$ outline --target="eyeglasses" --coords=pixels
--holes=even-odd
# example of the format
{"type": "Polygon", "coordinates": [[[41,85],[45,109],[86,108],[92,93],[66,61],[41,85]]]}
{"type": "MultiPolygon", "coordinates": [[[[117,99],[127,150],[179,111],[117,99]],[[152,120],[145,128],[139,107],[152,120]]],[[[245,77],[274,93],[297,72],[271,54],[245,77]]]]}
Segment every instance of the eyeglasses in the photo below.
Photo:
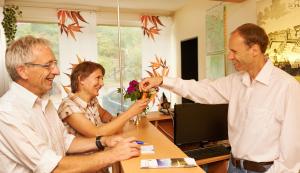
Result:
{"type": "Polygon", "coordinates": [[[29,63],[31,62],[28,63],[25,63],[25,65],[32,66],[36,66],[44,68],[49,70],[53,70],[56,66],[57,68],[57,61],[55,60],[48,63],[44,64],[29,63]]]}

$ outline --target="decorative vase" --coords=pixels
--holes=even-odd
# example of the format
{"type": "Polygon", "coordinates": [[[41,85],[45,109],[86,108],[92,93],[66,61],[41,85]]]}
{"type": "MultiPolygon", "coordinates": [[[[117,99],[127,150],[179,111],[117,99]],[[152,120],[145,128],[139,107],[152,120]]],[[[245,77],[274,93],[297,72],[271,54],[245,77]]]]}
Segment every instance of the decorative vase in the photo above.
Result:
{"type": "Polygon", "coordinates": [[[139,126],[141,122],[141,117],[142,115],[141,114],[137,114],[136,117],[135,122],[134,120],[134,125],[139,126]]]}
{"type": "Polygon", "coordinates": [[[145,124],[146,120],[146,112],[142,112],[142,113],[136,115],[136,117],[134,121],[134,125],[136,126],[140,126],[144,124],[145,124]]]}

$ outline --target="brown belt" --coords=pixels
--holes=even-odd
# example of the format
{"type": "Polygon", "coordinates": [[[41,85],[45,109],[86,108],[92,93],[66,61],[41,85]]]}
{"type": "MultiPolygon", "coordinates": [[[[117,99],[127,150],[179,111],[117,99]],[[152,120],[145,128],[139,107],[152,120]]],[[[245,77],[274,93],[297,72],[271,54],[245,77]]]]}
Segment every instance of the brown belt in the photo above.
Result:
{"type": "Polygon", "coordinates": [[[252,161],[244,160],[237,159],[232,156],[231,157],[231,161],[234,166],[238,168],[243,168],[249,171],[262,172],[266,172],[268,169],[263,166],[272,165],[273,163],[273,161],[269,162],[256,162],[252,161]]]}

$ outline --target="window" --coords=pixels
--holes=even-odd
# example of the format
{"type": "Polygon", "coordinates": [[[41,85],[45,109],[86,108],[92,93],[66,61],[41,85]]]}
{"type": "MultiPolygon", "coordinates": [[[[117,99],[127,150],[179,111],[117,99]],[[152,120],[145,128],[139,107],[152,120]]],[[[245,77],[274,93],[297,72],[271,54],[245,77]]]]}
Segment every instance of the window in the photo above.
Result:
{"type": "Polygon", "coordinates": [[[57,24],[36,23],[18,23],[17,26],[16,38],[14,39],[17,39],[23,36],[30,35],[32,35],[36,37],[41,37],[46,39],[49,40],[52,45],[52,49],[57,59],[59,54],[58,52],[59,46],[58,47],[59,38],[59,34],[57,24]]]}
{"type": "MultiPolygon", "coordinates": [[[[98,51],[98,62],[103,65],[106,70],[104,80],[105,85],[100,92],[100,96],[102,103],[103,107],[109,111],[113,114],[121,111],[120,96],[117,96],[116,92],[120,85],[120,71],[119,67],[118,44],[118,28],[115,26],[98,26],[97,29],[98,51]]],[[[121,27],[121,50],[124,63],[123,81],[123,85],[126,89],[130,80],[140,80],[142,75],[142,33],[140,27],[121,27]]],[[[125,99],[125,109],[131,104],[125,99]]]]}
{"type": "MultiPolygon", "coordinates": [[[[97,26],[96,35],[97,33],[97,50],[98,48],[97,62],[103,65],[105,69],[104,85],[99,93],[99,101],[102,106],[114,115],[122,110],[120,102],[121,98],[120,94],[117,93],[117,90],[120,86],[120,76],[118,48],[118,26],[102,26],[97,26]]],[[[130,80],[140,80],[142,77],[142,72],[146,70],[149,63],[155,54],[162,55],[157,51],[150,51],[152,47],[145,43],[142,31],[140,27],[121,27],[121,50],[124,63],[123,76],[123,87],[127,88],[130,80]],[[142,53],[145,51],[145,47],[147,48],[148,54],[142,53]]],[[[48,39],[51,42],[53,51],[59,62],[59,41],[60,33],[57,24],[41,23],[18,23],[18,26],[16,35],[16,39],[26,35],[31,35],[48,39]]],[[[128,100],[124,100],[124,108],[127,109],[132,103],[128,100]]],[[[55,78],[57,83],[61,83],[60,80],[62,80],[61,75],[55,78]]],[[[166,51],[165,46],[157,46],[162,48],[164,53],[166,51]]],[[[61,100],[57,99],[57,104],[58,106],[61,100]]],[[[152,40],[148,41],[153,44],[152,40]]],[[[168,45],[167,43],[162,45],[168,45]]],[[[54,93],[58,93],[55,90],[54,93]]],[[[58,94],[61,98],[61,94],[58,94]]],[[[151,107],[150,110],[154,110],[151,107]]]]}

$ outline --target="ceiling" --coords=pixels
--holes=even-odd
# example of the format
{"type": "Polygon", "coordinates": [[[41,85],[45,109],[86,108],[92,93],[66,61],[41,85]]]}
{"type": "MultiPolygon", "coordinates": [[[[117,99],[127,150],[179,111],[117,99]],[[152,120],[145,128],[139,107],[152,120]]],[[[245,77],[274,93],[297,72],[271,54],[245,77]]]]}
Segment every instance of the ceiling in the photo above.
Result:
{"type": "MultiPolygon", "coordinates": [[[[50,0],[52,1],[46,0],[4,0],[5,4],[15,4],[15,5],[31,7],[33,6],[42,7],[65,8],[86,9],[90,9],[99,11],[115,9],[117,6],[117,0],[50,0]]],[[[136,10],[141,11],[160,11],[167,14],[170,14],[184,6],[189,0],[119,0],[120,9],[124,9],[134,11],[136,10]]]]}
{"type": "MultiPolygon", "coordinates": [[[[4,0],[4,4],[12,4],[20,6],[31,7],[43,7],[62,8],[83,9],[87,9],[99,11],[110,11],[114,10],[117,6],[117,0],[50,0],[52,1],[46,0],[4,0]]],[[[124,11],[141,11],[145,13],[152,13],[170,15],[190,1],[191,0],[119,0],[120,9],[124,11]]],[[[218,0],[216,1],[238,2],[245,1],[243,0],[218,0]]]]}

